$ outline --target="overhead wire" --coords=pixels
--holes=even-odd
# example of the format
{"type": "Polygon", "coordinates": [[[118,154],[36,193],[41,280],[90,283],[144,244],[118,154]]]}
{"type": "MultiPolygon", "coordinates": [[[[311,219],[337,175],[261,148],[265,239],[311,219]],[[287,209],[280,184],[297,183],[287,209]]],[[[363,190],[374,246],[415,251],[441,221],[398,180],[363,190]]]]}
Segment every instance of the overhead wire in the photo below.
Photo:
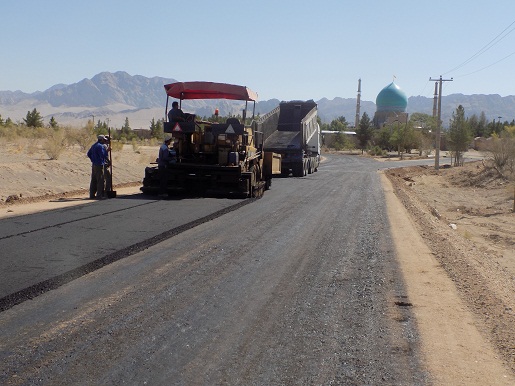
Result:
{"type": "Polygon", "coordinates": [[[491,64],[474,71],[466,74],[455,76],[455,78],[459,78],[471,75],[486,69],[495,65],[503,61],[511,56],[515,54],[515,51],[510,54],[499,60],[491,64]]]}
{"type": "MultiPolygon", "coordinates": [[[[456,70],[464,66],[472,61],[484,53],[497,44],[505,38],[511,33],[515,30],[515,27],[510,28],[515,24],[515,20],[511,24],[502,31],[488,43],[484,46],[477,52],[465,61],[457,66],[443,73],[444,75],[456,70]],[[506,31],[511,28],[507,33],[506,31]]],[[[507,57],[497,62],[483,68],[484,69],[489,67],[507,58],[507,57]]],[[[483,70],[474,71],[474,73],[483,70]]],[[[511,53],[508,57],[512,55],[511,53]]]]}
{"type": "MultiPolygon", "coordinates": [[[[442,74],[445,75],[462,67],[471,62],[478,57],[483,54],[496,45],[504,39],[515,30],[515,20],[502,31],[497,35],[489,42],[473,55],[465,61],[457,66],[442,74]]],[[[474,74],[481,71],[493,66],[515,54],[515,52],[512,53],[497,61],[487,66],[486,66],[467,74],[455,76],[455,78],[459,78],[474,74]]],[[[430,81],[427,81],[419,95],[424,95],[430,81]]],[[[428,97],[430,92],[432,96],[432,91],[428,91],[428,93],[424,96],[428,97]]],[[[447,90],[447,83],[445,87],[447,90]]]]}

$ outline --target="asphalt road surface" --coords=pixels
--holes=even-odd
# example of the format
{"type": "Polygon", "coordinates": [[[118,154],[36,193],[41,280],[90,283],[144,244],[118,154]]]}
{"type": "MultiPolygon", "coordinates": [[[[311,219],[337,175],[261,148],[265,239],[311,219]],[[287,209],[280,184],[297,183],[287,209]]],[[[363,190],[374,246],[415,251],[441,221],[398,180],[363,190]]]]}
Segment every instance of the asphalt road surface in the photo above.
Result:
{"type": "Polygon", "coordinates": [[[347,156],[329,156],[317,173],[301,178],[275,179],[271,190],[258,200],[196,199],[174,200],[152,200],[135,197],[104,201],[51,213],[13,218],[0,222],[1,288],[4,311],[0,313],[0,384],[72,384],[255,385],[366,384],[410,385],[431,383],[420,361],[418,335],[392,245],[378,169],[387,165],[366,158],[347,156]]]}

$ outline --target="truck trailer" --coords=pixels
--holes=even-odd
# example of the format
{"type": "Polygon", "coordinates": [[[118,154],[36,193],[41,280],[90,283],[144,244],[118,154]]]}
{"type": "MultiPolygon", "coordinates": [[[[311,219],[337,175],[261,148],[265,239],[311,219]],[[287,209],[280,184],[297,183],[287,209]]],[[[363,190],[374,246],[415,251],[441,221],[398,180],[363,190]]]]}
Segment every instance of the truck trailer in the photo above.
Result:
{"type": "Polygon", "coordinates": [[[236,195],[250,197],[260,197],[263,191],[270,188],[273,175],[281,174],[280,155],[264,151],[263,146],[263,136],[255,132],[256,125],[245,125],[248,102],[254,102],[252,116],[253,120],[257,94],[247,87],[221,83],[207,82],[177,82],[164,85],[167,97],[165,111],[164,134],[172,137],[174,155],[171,162],[161,169],[154,165],[145,168],[145,174],[141,191],[147,194],[163,193],[167,194],[180,193],[200,195],[221,194],[225,196],[236,195]],[[178,99],[181,109],[183,100],[198,99],[224,99],[245,101],[245,107],[241,121],[237,118],[229,118],[223,122],[210,122],[197,119],[193,114],[187,120],[174,122],[168,120],[168,106],[170,98],[178,99]],[[162,179],[164,179],[165,192],[160,192],[163,188],[162,179]]]}
{"type": "Polygon", "coordinates": [[[320,163],[320,129],[317,119],[317,104],[312,100],[298,101],[281,102],[279,106],[257,121],[257,131],[262,132],[264,136],[264,151],[277,153],[281,155],[281,168],[283,176],[291,174],[296,177],[302,177],[317,171],[320,163]]]}

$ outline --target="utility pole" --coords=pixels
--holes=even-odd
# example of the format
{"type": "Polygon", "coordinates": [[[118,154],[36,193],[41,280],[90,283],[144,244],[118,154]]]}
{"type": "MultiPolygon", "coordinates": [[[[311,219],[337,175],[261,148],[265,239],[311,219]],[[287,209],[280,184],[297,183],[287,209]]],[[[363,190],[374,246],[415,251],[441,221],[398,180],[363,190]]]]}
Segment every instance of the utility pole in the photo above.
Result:
{"type": "MultiPolygon", "coordinates": [[[[429,81],[438,81],[439,85],[438,100],[437,124],[437,128],[435,146],[435,170],[439,170],[440,147],[441,137],[441,109],[442,87],[442,83],[445,81],[453,81],[453,78],[447,79],[442,79],[442,76],[440,75],[439,79],[434,79],[430,78],[429,81]]],[[[435,87],[436,90],[436,84],[435,87]]]]}

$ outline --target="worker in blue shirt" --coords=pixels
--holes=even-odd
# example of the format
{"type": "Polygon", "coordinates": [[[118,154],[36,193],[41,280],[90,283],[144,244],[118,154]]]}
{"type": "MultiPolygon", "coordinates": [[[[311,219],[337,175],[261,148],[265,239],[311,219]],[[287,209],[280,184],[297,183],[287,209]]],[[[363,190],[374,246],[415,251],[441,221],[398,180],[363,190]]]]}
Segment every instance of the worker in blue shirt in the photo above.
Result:
{"type": "Polygon", "coordinates": [[[108,153],[104,145],[106,142],[106,138],[102,135],[97,136],[97,142],[91,146],[87,153],[87,155],[90,159],[92,163],[92,170],[89,196],[91,200],[95,198],[100,199],[106,198],[104,196],[105,185],[104,172],[104,167],[108,162],[108,153]]]}

